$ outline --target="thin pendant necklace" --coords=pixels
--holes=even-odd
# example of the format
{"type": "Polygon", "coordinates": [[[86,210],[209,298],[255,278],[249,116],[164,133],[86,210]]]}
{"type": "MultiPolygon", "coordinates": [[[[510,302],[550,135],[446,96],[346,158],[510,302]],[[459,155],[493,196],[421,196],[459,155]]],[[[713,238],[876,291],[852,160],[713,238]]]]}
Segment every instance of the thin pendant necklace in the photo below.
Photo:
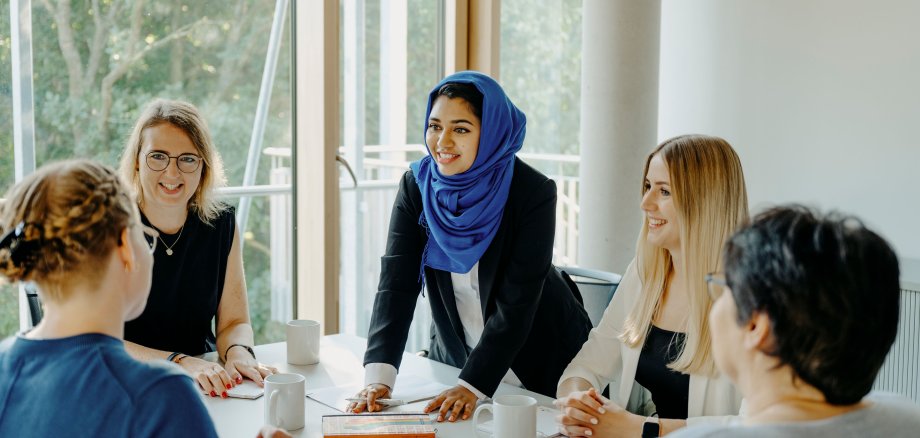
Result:
{"type": "Polygon", "coordinates": [[[172,244],[173,245],[168,245],[162,237],[162,234],[159,235],[160,240],[163,244],[166,249],[165,251],[168,256],[170,256],[174,253],[172,249],[177,244],[181,237],[182,233],[184,229],[184,225],[180,229],[179,234],[172,244]]]}

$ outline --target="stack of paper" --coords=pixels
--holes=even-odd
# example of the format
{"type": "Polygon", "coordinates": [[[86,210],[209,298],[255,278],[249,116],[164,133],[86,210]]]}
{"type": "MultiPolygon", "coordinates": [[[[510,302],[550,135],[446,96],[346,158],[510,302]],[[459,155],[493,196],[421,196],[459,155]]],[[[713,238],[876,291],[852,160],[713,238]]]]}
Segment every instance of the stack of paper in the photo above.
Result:
{"type": "Polygon", "coordinates": [[[322,425],[324,438],[368,438],[372,437],[389,438],[435,438],[435,431],[433,423],[427,415],[399,414],[370,414],[368,415],[345,415],[323,416],[322,425]]]}

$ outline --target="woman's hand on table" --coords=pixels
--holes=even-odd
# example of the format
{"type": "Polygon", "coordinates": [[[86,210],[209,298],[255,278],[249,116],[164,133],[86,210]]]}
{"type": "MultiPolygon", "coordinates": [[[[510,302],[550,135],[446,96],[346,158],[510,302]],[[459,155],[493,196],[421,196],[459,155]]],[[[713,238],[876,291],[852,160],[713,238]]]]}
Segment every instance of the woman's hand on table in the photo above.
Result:
{"type": "Polygon", "coordinates": [[[439,409],[437,421],[442,422],[446,420],[453,422],[459,419],[464,420],[468,419],[472,414],[478,400],[477,396],[463,385],[458,385],[443,392],[425,406],[424,412],[428,413],[433,411],[439,409]]]}
{"type": "Polygon", "coordinates": [[[601,395],[592,387],[586,391],[579,391],[558,399],[555,402],[556,407],[562,411],[562,415],[558,416],[559,432],[568,437],[634,437],[640,433],[644,417],[630,413],[601,395]]]}
{"type": "Polygon", "coordinates": [[[234,381],[223,367],[216,363],[194,357],[186,356],[179,363],[182,368],[190,374],[204,392],[212,397],[220,396],[226,398],[228,394],[225,392],[243,380],[234,381]]]}
{"type": "Polygon", "coordinates": [[[253,381],[261,387],[264,386],[263,381],[266,376],[279,372],[276,368],[257,362],[248,351],[242,348],[233,348],[228,351],[224,367],[234,384],[242,383],[243,376],[253,381]]]}
{"type": "Polygon", "coordinates": [[[384,407],[376,402],[377,399],[389,398],[391,390],[388,386],[381,384],[369,384],[354,397],[364,399],[364,401],[351,403],[346,407],[346,412],[361,413],[366,409],[369,412],[373,412],[382,411],[384,407]]]}

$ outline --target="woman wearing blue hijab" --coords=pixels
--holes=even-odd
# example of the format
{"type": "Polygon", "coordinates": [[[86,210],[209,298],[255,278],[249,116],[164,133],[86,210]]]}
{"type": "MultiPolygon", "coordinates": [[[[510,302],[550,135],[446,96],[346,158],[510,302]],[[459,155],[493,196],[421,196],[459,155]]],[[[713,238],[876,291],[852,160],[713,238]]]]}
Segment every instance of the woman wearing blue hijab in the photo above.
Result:
{"type": "Polygon", "coordinates": [[[430,92],[425,127],[428,156],[412,164],[402,180],[392,213],[387,244],[368,337],[368,348],[364,359],[366,387],[358,396],[366,400],[348,407],[355,412],[381,410],[375,399],[388,397],[394,385],[419,292],[426,286],[433,319],[429,358],[463,369],[456,386],[439,395],[426,407],[426,411],[440,410],[438,421],[468,419],[478,400],[491,397],[502,381],[553,397],[561,373],[586,339],[591,325],[575,286],[552,266],[556,195],[555,183],[516,157],[524,142],[526,117],[507,97],[498,83],[484,74],[467,71],[446,77],[430,92]]]}

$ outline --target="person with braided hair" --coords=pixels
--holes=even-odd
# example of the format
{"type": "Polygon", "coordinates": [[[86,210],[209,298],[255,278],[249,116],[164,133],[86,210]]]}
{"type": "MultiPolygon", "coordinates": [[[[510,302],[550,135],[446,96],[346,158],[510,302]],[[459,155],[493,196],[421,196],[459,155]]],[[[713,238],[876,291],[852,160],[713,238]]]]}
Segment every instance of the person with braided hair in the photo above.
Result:
{"type": "Polygon", "coordinates": [[[262,378],[277,371],[258,362],[253,352],[254,338],[249,316],[241,248],[233,209],[215,199],[214,189],[225,183],[222,164],[204,120],[196,108],[187,102],[156,99],[143,110],[125,146],[119,170],[122,177],[134,189],[143,222],[158,231],[160,244],[154,255],[153,281],[146,309],[138,318],[126,324],[125,331],[128,353],[140,360],[166,360],[177,363],[195,378],[203,392],[213,397],[227,397],[227,391],[247,377],[262,387],[262,378]],[[223,365],[196,357],[215,350],[223,365]]]}
{"type": "Polygon", "coordinates": [[[46,312],[36,328],[0,343],[0,436],[130,436],[135,437],[216,436],[213,424],[189,377],[173,366],[163,363],[141,363],[128,356],[123,343],[124,321],[136,318],[144,309],[151,282],[152,252],[156,244],[157,232],[141,223],[137,206],[115,172],[102,165],[80,159],[45,166],[12,188],[0,210],[0,279],[35,283],[46,312]]]}

